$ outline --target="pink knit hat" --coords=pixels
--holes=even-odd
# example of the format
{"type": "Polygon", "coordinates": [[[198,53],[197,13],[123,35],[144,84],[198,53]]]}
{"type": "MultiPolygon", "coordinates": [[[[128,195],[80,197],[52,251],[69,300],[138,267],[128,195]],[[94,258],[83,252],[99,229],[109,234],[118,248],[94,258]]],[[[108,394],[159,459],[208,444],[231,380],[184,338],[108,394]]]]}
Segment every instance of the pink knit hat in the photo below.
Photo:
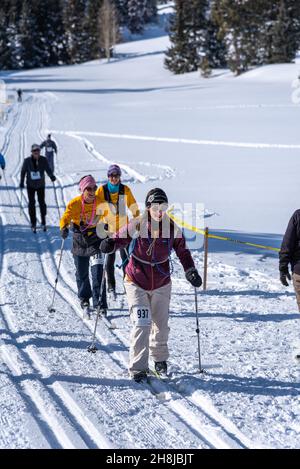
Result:
{"type": "Polygon", "coordinates": [[[95,179],[90,175],[86,175],[88,176],[85,176],[80,180],[79,185],[80,192],[83,193],[86,189],[88,187],[93,187],[97,186],[95,179]]]}

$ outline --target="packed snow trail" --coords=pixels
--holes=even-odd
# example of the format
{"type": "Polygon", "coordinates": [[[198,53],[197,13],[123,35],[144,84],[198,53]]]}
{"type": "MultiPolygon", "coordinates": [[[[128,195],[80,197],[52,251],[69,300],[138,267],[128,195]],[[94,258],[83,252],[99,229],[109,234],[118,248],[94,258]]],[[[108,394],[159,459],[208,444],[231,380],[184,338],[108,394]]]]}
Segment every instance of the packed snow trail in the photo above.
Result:
{"type": "MultiPolygon", "coordinates": [[[[191,412],[185,407],[176,410],[177,406],[162,402],[149,391],[140,388],[127,377],[127,351],[125,346],[115,340],[115,344],[102,334],[99,350],[94,358],[86,350],[87,339],[90,335],[92,324],[83,324],[80,310],[76,304],[75,295],[63,278],[61,278],[56,304],[57,314],[48,314],[47,306],[50,302],[56,269],[54,254],[57,248],[57,228],[50,227],[48,233],[39,233],[35,236],[28,230],[29,221],[24,196],[22,214],[20,215],[16,189],[13,193],[15,207],[2,213],[2,250],[5,254],[1,271],[1,285],[8,285],[8,291],[1,290],[2,313],[5,323],[3,327],[5,331],[1,353],[2,359],[12,374],[12,381],[20,382],[20,394],[26,396],[23,401],[35,419],[37,427],[46,440],[40,443],[40,447],[93,447],[104,448],[137,446],[142,447],[183,447],[187,444],[192,447],[223,447],[236,446],[236,442],[223,441],[222,436],[214,436],[214,428],[208,429],[204,417],[190,419],[191,412]],[[120,431],[120,402],[124,402],[124,387],[126,391],[126,397],[134,406],[140,402],[134,426],[120,431]],[[146,418],[151,407],[151,425],[146,418]],[[97,398],[98,393],[101,398],[100,414],[97,398]],[[96,395],[90,396],[89,388],[93,389],[96,395]],[[16,224],[16,217],[24,224],[16,224]],[[142,403],[148,401],[148,405],[144,409],[142,403]],[[66,322],[69,333],[64,332],[66,322]],[[109,379],[104,375],[109,370],[109,379]],[[156,433],[160,438],[155,442],[156,433]],[[88,370],[92,376],[86,376],[88,370]],[[10,339],[7,345],[7,335],[10,339]],[[19,248],[22,254],[20,259],[19,248]]],[[[6,151],[8,158],[17,155],[10,167],[16,187],[21,164],[30,144],[28,134],[35,141],[33,129],[38,128],[37,116],[41,116],[34,107],[39,108],[39,100],[34,99],[30,105],[23,104],[20,113],[19,124],[12,134],[6,151]]],[[[48,204],[50,220],[57,218],[55,194],[51,191],[48,204]]],[[[27,444],[23,440],[14,443],[17,448],[27,444]]],[[[27,442],[28,447],[35,447],[37,441],[27,442]]],[[[128,414],[132,413],[128,405],[128,414]]]]}

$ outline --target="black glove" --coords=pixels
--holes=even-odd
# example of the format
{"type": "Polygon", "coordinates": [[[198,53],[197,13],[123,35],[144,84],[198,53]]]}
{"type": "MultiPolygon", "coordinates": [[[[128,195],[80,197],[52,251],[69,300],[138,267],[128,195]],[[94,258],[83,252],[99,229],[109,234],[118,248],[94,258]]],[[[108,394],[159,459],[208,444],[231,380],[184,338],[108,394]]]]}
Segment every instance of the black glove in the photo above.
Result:
{"type": "Polygon", "coordinates": [[[100,245],[100,250],[104,253],[105,253],[109,254],[114,252],[115,248],[115,240],[111,238],[107,238],[103,240],[102,241],[100,245]]]}
{"type": "Polygon", "coordinates": [[[20,183],[19,187],[21,188],[19,189],[24,189],[24,183],[20,183]]]}
{"type": "Polygon", "coordinates": [[[53,183],[56,179],[57,178],[53,175],[51,178],[51,180],[53,183]]]}
{"type": "Polygon", "coordinates": [[[186,278],[194,287],[199,287],[202,285],[202,281],[201,277],[198,272],[196,268],[193,267],[189,269],[185,272],[186,278]]]}
{"type": "Polygon", "coordinates": [[[280,270],[280,280],[283,286],[289,286],[289,285],[286,279],[291,280],[291,276],[289,272],[288,267],[285,268],[280,270]]]}
{"type": "Polygon", "coordinates": [[[61,236],[64,240],[65,239],[67,238],[69,233],[69,229],[66,227],[62,229],[61,230],[61,236]]]}

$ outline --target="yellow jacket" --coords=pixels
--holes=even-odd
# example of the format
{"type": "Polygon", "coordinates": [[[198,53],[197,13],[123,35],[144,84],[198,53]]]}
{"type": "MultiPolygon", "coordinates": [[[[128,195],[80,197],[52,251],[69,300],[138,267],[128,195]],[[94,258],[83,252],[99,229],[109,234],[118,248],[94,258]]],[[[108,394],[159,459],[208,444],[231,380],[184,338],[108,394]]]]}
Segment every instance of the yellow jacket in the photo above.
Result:
{"type": "MultiPolygon", "coordinates": [[[[101,207],[101,221],[108,224],[108,231],[112,233],[116,232],[121,228],[128,223],[127,210],[122,210],[121,207],[123,201],[119,200],[120,213],[117,213],[117,205],[119,197],[119,193],[114,194],[110,193],[111,203],[105,201],[104,186],[100,186],[96,192],[97,197],[104,201],[101,207]]],[[[138,206],[134,197],[130,189],[127,185],[124,185],[124,196],[125,208],[129,209],[135,219],[137,217],[141,214],[140,213],[138,206]]]]}
{"type": "MultiPolygon", "coordinates": [[[[93,209],[93,203],[91,204],[84,203],[84,212],[82,215],[82,199],[81,194],[71,200],[68,204],[66,209],[60,221],[60,229],[62,229],[69,226],[71,222],[72,222],[79,226],[82,220],[86,225],[90,220],[92,215],[93,209]]],[[[101,207],[103,203],[104,199],[102,195],[96,195],[96,215],[91,226],[91,227],[95,227],[99,219],[99,215],[101,214],[101,207]]]]}

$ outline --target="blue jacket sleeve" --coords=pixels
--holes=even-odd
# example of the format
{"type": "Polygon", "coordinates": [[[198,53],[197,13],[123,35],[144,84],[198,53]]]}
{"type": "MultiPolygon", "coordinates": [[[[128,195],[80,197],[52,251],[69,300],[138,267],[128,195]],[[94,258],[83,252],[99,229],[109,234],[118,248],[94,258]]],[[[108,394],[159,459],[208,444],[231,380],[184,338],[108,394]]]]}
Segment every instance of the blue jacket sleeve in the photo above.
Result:
{"type": "Polygon", "coordinates": [[[3,170],[4,170],[6,165],[4,157],[0,152],[0,165],[3,170]]]}

